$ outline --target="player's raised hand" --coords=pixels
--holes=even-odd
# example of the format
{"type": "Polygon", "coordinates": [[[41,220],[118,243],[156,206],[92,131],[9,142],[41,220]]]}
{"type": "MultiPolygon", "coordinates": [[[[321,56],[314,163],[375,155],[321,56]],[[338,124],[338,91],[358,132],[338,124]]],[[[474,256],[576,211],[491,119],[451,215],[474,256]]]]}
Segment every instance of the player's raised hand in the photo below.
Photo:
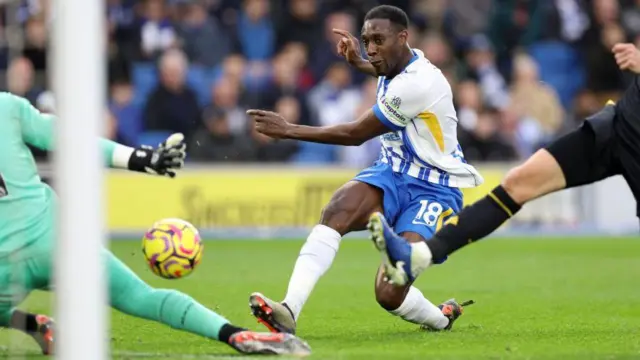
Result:
{"type": "Polygon", "coordinates": [[[337,45],[337,50],[338,54],[342,56],[351,64],[358,62],[362,59],[362,55],[361,50],[359,44],[359,40],[352,35],[348,31],[334,28],[332,31],[336,34],[341,36],[341,38],[337,45]]]}
{"type": "Polygon", "coordinates": [[[269,111],[252,109],[247,111],[247,113],[255,122],[255,130],[260,133],[275,139],[282,139],[287,137],[288,132],[292,125],[284,119],[280,114],[269,111]]]}
{"type": "Polygon", "coordinates": [[[618,43],[612,48],[616,61],[618,65],[621,70],[628,70],[636,73],[640,73],[640,52],[633,43],[618,43]]]}
{"type": "Polygon", "coordinates": [[[156,148],[144,145],[139,148],[134,150],[129,163],[130,170],[140,171],[155,175],[167,176],[172,178],[176,176],[176,171],[180,169],[184,166],[184,161],[186,157],[186,145],[184,139],[184,135],[179,132],[170,136],[156,148]]]}

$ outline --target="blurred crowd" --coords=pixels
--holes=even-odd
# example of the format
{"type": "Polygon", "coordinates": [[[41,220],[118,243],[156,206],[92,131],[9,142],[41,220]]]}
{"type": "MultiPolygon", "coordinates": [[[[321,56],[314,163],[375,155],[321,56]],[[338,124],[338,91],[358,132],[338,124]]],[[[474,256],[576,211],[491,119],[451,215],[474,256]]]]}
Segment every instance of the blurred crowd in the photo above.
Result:
{"type": "MultiPolygon", "coordinates": [[[[292,122],[314,125],[330,125],[354,120],[375,102],[376,80],[355,72],[336,54],[334,28],[346,29],[358,37],[365,12],[381,3],[399,6],[411,16],[410,45],[423,51],[428,59],[443,70],[452,85],[459,118],[459,137],[468,161],[509,161],[524,158],[558,135],[577,126],[585,116],[601,107],[608,98],[616,99],[631,79],[618,70],[610,51],[613,44],[624,40],[640,43],[640,0],[237,0],[107,0],[107,17],[109,91],[108,108],[108,136],[128,145],[155,144],[172,132],[185,132],[190,144],[190,160],[206,162],[254,162],[329,163],[362,167],[377,159],[379,142],[375,139],[358,147],[345,148],[288,141],[273,141],[255,132],[244,111],[250,107],[275,110],[292,122]]],[[[14,6],[3,5],[4,22],[1,33],[0,66],[6,67],[6,90],[24,96],[43,111],[55,111],[55,102],[47,88],[47,53],[50,0],[26,0],[14,6]],[[14,41],[19,30],[23,41],[14,41]]]]}

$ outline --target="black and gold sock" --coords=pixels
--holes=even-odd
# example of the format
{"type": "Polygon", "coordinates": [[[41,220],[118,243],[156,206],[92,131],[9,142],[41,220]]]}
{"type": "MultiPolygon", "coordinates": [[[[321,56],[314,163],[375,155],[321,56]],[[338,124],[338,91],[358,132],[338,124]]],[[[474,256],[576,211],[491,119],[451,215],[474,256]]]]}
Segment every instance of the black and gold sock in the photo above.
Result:
{"type": "Polygon", "coordinates": [[[434,237],[426,242],[433,255],[433,261],[437,262],[466,245],[483,238],[491,233],[520,210],[521,206],[514,201],[507,193],[501,185],[494,189],[485,197],[473,204],[463,209],[458,215],[447,221],[447,225],[434,235],[434,237]]]}

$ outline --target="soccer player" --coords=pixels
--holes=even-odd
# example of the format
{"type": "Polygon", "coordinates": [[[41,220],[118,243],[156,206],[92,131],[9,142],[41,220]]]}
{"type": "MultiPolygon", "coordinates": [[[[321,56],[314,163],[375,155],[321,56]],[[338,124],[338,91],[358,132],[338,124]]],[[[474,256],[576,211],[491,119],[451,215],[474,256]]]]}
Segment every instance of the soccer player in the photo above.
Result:
{"type": "Polygon", "coordinates": [[[424,270],[457,250],[490,234],[520,210],[523,205],[530,201],[556,191],[594,183],[615,175],[623,175],[637,201],[640,194],[640,77],[640,51],[632,44],[615,44],[612,50],[619,68],[635,73],[633,81],[618,102],[609,101],[603,109],[587,118],[579,128],[561,137],[544,149],[539,150],[521,165],[508,172],[502,183],[490,192],[487,196],[461,211],[459,215],[448,219],[449,223],[430,240],[417,242],[394,233],[382,214],[374,214],[371,224],[372,235],[387,264],[386,273],[390,281],[399,286],[411,282],[424,270]]]}
{"type": "MultiPolygon", "coordinates": [[[[385,213],[398,233],[409,239],[420,241],[430,237],[448,219],[462,208],[462,194],[459,188],[474,187],[484,182],[478,172],[464,160],[456,135],[457,121],[450,85],[441,71],[427,60],[422,52],[408,46],[408,16],[398,7],[382,5],[367,12],[362,30],[362,38],[369,60],[362,59],[358,40],[346,31],[333,30],[342,37],[337,46],[339,51],[351,65],[362,71],[378,78],[377,103],[356,121],[327,127],[308,127],[289,123],[280,114],[261,110],[249,110],[248,114],[254,118],[257,131],[274,138],[289,139],[348,146],[357,145],[381,135],[382,146],[380,158],[373,166],[364,170],[337,191],[322,212],[320,223],[313,228],[301,250],[295,265],[284,301],[276,302],[259,293],[250,295],[250,306],[255,316],[273,332],[295,333],[297,319],[314,286],[331,265],[338,250],[342,236],[352,231],[365,230],[370,216],[380,211],[385,213]]],[[[391,314],[430,330],[449,329],[462,312],[462,306],[451,299],[437,307],[424,297],[420,290],[408,284],[401,289],[387,283],[380,268],[376,276],[375,295],[378,303],[391,314]]]]}
{"type": "MultiPolygon", "coordinates": [[[[55,244],[55,224],[57,201],[55,192],[40,180],[34,160],[26,144],[45,150],[54,149],[55,117],[40,113],[25,99],[6,93],[0,93],[0,154],[0,255],[0,326],[20,330],[32,336],[39,344],[44,354],[52,354],[54,342],[53,321],[45,315],[32,314],[14,309],[33,289],[50,289],[52,274],[52,255],[55,244]]],[[[276,336],[270,333],[257,333],[232,325],[223,317],[201,305],[192,298],[175,290],[155,289],[145,283],[105,248],[104,258],[108,276],[108,286],[111,306],[126,314],[163,323],[172,327],[226,343],[242,353],[295,354],[308,354],[310,349],[306,343],[293,336],[276,336]]],[[[186,147],[181,134],[174,134],[155,149],[144,147],[135,149],[104,139],[100,143],[106,164],[111,167],[150,174],[173,177],[183,165],[186,147]]]]}

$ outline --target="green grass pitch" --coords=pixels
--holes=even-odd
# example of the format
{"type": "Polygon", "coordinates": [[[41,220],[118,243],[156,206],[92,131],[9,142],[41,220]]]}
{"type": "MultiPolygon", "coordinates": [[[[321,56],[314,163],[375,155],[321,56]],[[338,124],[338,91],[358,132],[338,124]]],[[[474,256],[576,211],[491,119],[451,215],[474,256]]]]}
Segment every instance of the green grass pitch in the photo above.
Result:
{"type": "MultiPolygon", "coordinates": [[[[316,359],[639,359],[640,353],[640,239],[493,239],[472,246],[456,254],[444,265],[432,268],[416,284],[436,304],[453,296],[460,300],[476,299],[450,333],[427,333],[386,313],[376,304],[373,294],[374,275],[380,258],[367,241],[344,240],[333,267],[319,283],[306,306],[299,321],[299,335],[309,341],[316,359]]],[[[277,298],[283,296],[302,241],[214,241],[206,243],[203,262],[191,277],[172,281],[156,278],[145,266],[137,241],[112,243],[112,250],[144,279],[158,287],[175,288],[186,292],[236,323],[255,329],[263,329],[249,314],[247,297],[253,290],[277,298]]],[[[234,354],[229,347],[153,323],[131,318],[114,312],[111,317],[113,358],[126,359],[148,358],[169,359],[190,358],[217,359],[234,354]]],[[[0,336],[0,357],[39,358],[31,340],[14,331],[1,331],[0,336]]],[[[49,295],[35,292],[23,306],[31,310],[48,311],[49,295]]]]}

